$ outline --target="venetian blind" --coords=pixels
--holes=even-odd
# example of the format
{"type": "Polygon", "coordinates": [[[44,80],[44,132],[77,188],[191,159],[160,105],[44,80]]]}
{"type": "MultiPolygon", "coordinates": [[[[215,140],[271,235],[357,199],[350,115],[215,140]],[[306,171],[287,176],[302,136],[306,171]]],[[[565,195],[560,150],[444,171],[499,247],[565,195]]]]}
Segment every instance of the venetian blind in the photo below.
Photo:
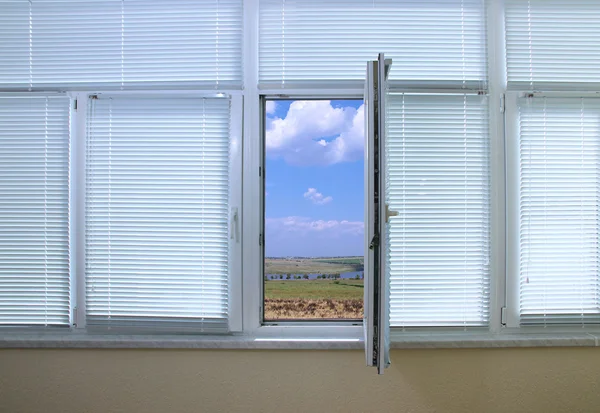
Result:
{"type": "Polygon", "coordinates": [[[185,98],[101,97],[90,100],[87,149],[86,254],[87,326],[116,327],[145,327],[153,330],[172,329],[179,332],[223,330],[227,328],[228,308],[229,216],[229,98],[185,98]]]}

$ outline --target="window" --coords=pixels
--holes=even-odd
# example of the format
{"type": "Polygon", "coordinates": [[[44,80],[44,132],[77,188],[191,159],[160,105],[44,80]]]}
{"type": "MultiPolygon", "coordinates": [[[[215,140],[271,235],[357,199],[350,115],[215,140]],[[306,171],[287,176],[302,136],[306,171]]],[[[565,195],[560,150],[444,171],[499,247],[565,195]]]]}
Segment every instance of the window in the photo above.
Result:
{"type": "Polygon", "coordinates": [[[48,97],[38,96],[0,97],[0,325],[68,326],[70,318],[69,231],[69,138],[70,114],[69,99],[63,96],[48,97]]]}
{"type": "Polygon", "coordinates": [[[597,1],[591,0],[580,1],[576,4],[563,0],[506,0],[506,43],[508,82],[509,89],[518,90],[580,90],[584,91],[597,90],[600,85],[600,73],[597,68],[597,63],[600,58],[600,28],[596,23],[600,17],[600,6],[597,1]]]}
{"type": "Polygon", "coordinates": [[[340,88],[363,87],[366,63],[382,52],[395,61],[390,74],[390,83],[398,87],[434,88],[449,87],[483,89],[486,82],[486,52],[485,11],[483,0],[410,0],[406,1],[386,0],[364,1],[358,0],[260,0],[259,43],[259,83],[262,88],[308,88],[313,87],[340,88]]]}
{"type": "Polygon", "coordinates": [[[283,89],[310,95],[322,88],[345,91],[364,87],[366,63],[382,52],[393,61],[389,76],[388,131],[387,164],[392,208],[401,214],[390,221],[390,322],[395,327],[463,326],[486,326],[489,320],[490,280],[490,206],[486,4],[481,0],[395,1],[301,1],[261,0],[259,28],[259,87],[267,96],[283,89]]]}
{"type": "Polygon", "coordinates": [[[4,64],[0,70],[0,207],[0,298],[0,325],[58,325],[107,331],[190,332],[240,331],[241,325],[241,250],[242,0],[187,1],[97,0],[88,1],[0,0],[0,55],[4,64]]]}
{"type": "Polygon", "coordinates": [[[242,81],[241,52],[241,0],[172,0],[168,1],[122,0],[65,1],[57,0],[12,0],[0,2],[3,15],[0,20],[4,29],[0,34],[0,50],[6,65],[0,71],[0,84],[11,88],[45,90],[59,88],[144,88],[151,82],[153,87],[183,87],[240,88],[242,81]]]}
{"type": "Polygon", "coordinates": [[[509,269],[507,277],[510,326],[584,325],[598,323],[600,314],[598,256],[598,175],[599,111],[598,100],[589,95],[600,90],[600,77],[597,69],[599,29],[595,23],[600,15],[600,6],[597,2],[585,1],[575,4],[558,0],[545,1],[537,0],[522,1],[508,0],[506,6],[506,40],[508,88],[514,91],[507,94],[507,142],[509,164],[507,185],[509,198],[509,245],[516,246],[508,249],[509,269]]]}
{"type": "Polygon", "coordinates": [[[89,106],[87,150],[86,231],[86,275],[87,325],[112,327],[144,326],[159,330],[164,325],[177,331],[194,330],[227,330],[230,241],[229,233],[238,229],[229,227],[230,202],[229,129],[230,120],[229,99],[116,97],[92,96],[89,106]]]}
{"type": "Polygon", "coordinates": [[[284,329],[316,331],[340,324],[348,332],[364,313],[364,257],[371,240],[364,239],[364,228],[375,228],[375,219],[366,220],[363,165],[375,164],[375,156],[363,155],[365,65],[382,53],[393,61],[387,83],[385,150],[386,163],[371,185],[383,176],[388,184],[385,190],[389,221],[389,315],[396,333],[425,329],[440,331],[529,331],[537,327],[600,325],[599,210],[600,84],[600,3],[593,0],[297,0],[0,0],[0,183],[0,326],[62,327],[78,331],[174,333],[281,331],[272,325],[290,321],[284,329]],[[316,310],[309,300],[331,300],[333,314],[316,310]],[[307,287],[317,284],[330,286],[331,296],[307,287]],[[300,312],[287,311],[285,300],[297,300],[300,312]],[[327,229],[340,228],[339,238],[326,238],[327,229]],[[321,325],[297,322],[320,319],[321,325]]]}
{"type": "Polygon", "coordinates": [[[390,326],[480,326],[488,324],[490,287],[489,252],[489,147],[487,97],[474,95],[436,95],[390,94],[388,104],[388,139],[387,151],[389,208],[399,213],[391,219],[389,226],[390,262],[390,326]]]}
{"type": "Polygon", "coordinates": [[[600,315],[600,288],[598,231],[600,175],[599,171],[600,153],[600,100],[593,98],[569,98],[557,99],[535,98],[523,98],[519,100],[520,134],[520,263],[519,280],[521,293],[520,318],[522,324],[581,323],[597,322],[600,315]]]}

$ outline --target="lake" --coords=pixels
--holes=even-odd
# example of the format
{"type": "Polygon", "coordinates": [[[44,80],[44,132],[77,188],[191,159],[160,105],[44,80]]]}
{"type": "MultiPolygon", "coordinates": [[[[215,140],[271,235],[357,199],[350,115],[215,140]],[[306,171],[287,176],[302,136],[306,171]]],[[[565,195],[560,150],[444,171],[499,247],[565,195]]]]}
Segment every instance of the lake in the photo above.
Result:
{"type": "MultiPolygon", "coordinates": [[[[363,271],[357,271],[355,272],[351,272],[341,273],[340,276],[341,279],[354,279],[358,274],[359,278],[361,275],[362,277],[363,271]]],[[[268,274],[266,275],[269,281],[270,280],[274,277],[273,280],[279,280],[279,275],[281,274],[268,274]]],[[[318,278],[316,277],[323,274],[308,274],[309,278],[313,280],[318,278]]],[[[294,276],[298,276],[302,277],[304,275],[302,274],[290,274],[292,275],[292,279],[288,280],[290,281],[294,280],[294,276]]],[[[286,280],[287,274],[282,274],[283,276],[282,280],[286,280]]]]}

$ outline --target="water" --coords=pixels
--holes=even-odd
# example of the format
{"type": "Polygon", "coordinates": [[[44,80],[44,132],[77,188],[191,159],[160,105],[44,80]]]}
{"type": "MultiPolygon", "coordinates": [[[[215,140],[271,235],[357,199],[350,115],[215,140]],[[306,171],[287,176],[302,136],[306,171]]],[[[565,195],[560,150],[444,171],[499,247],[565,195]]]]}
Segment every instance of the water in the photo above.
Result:
{"type": "MultiPolygon", "coordinates": [[[[358,271],[352,272],[341,273],[340,276],[341,279],[355,279],[357,275],[360,277],[363,275],[363,271],[358,271]]],[[[268,280],[280,280],[279,276],[281,275],[279,274],[266,274],[268,280]]],[[[294,277],[300,276],[302,280],[303,274],[292,274],[291,279],[286,281],[301,281],[299,280],[294,280],[294,277]]],[[[322,274],[308,274],[310,280],[318,279],[316,277],[322,274]]],[[[286,280],[288,274],[281,274],[283,277],[281,280],[286,280]]]]}

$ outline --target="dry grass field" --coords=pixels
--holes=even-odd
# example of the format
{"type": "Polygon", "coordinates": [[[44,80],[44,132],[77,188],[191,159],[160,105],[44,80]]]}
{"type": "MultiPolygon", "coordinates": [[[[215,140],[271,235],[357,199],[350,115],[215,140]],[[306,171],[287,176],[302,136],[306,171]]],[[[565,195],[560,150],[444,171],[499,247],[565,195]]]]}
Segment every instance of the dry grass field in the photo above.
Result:
{"type": "Polygon", "coordinates": [[[288,281],[265,281],[265,320],[318,319],[363,319],[363,280],[292,280],[288,281]]]}

